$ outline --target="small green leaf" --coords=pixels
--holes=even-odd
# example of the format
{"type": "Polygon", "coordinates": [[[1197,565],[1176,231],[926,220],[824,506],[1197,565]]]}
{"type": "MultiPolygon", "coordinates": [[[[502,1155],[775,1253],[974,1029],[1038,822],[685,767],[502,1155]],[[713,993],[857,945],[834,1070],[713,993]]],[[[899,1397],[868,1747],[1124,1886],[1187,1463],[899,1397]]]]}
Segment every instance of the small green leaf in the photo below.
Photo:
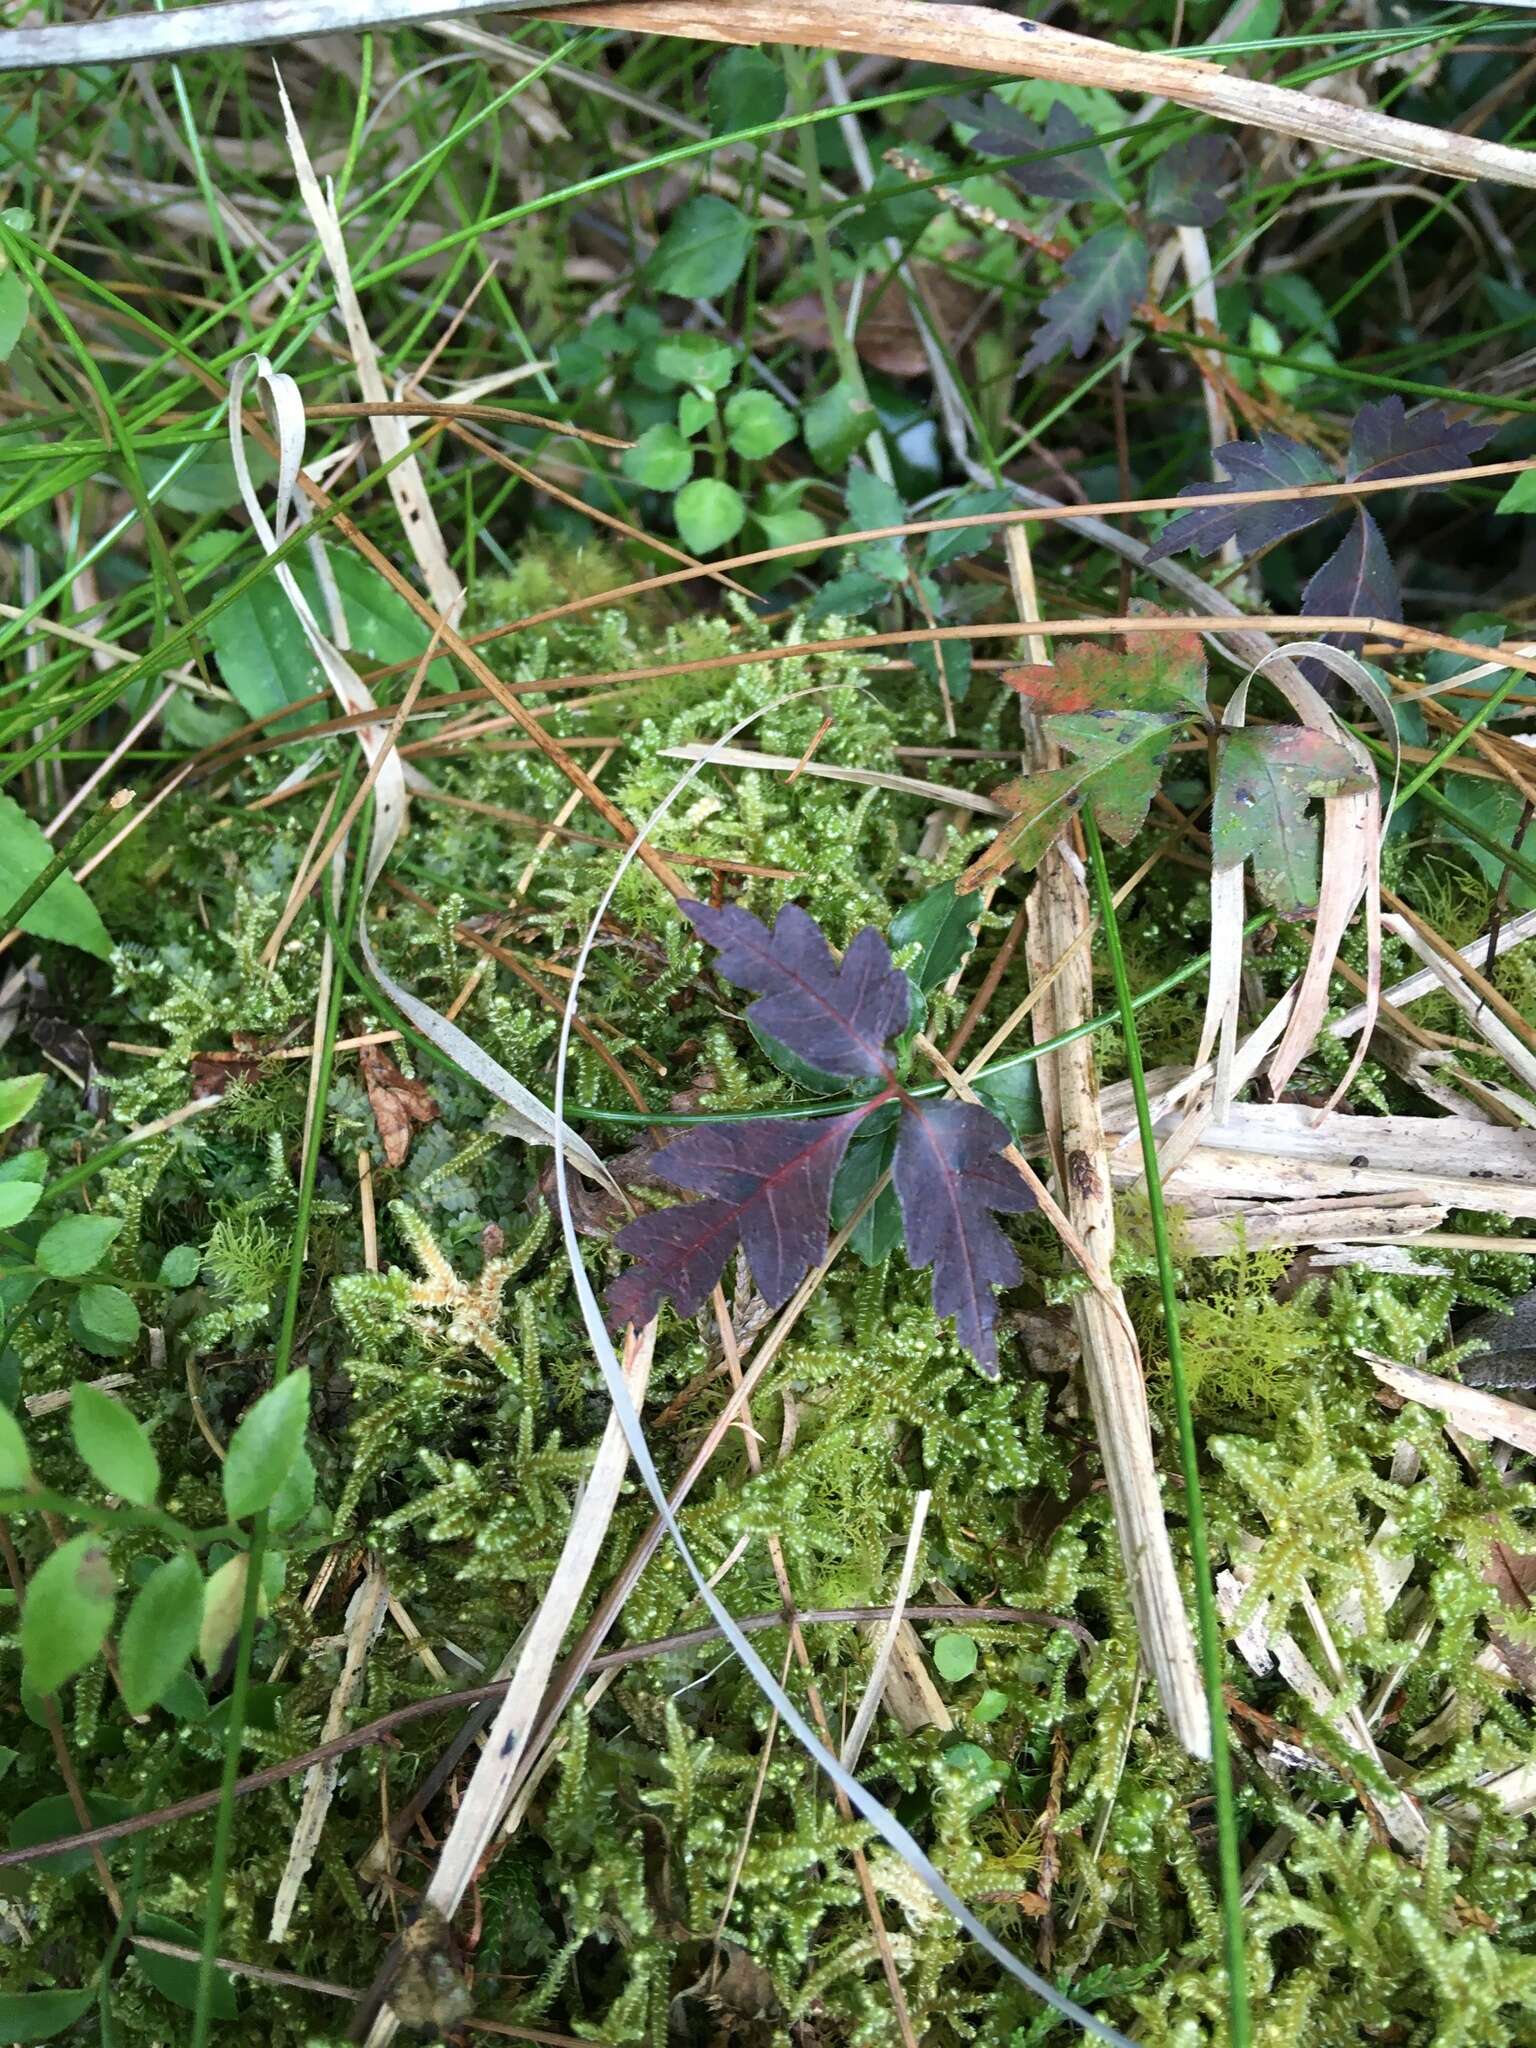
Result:
{"type": "Polygon", "coordinates": [[[735,350],[717,335],[691,331],[659,336],[649,353],[649,365],[657,379],[664,385],[684,384],[699,392],[710,394],[720,391],[729,383],[735,367],[735,350]]]}
{"type": "MultiPolygon", "coordinates": [[[[925,561],[928,568],[935,569],[957,559],[983,552],[992,544],[996,534],[995,526],[974,526],[933,532],[926,536],[924,547],[925,561]]],[[[1009,493],[1001,490],[986,490],[959,494],[941,513],[946,517],[963,517],[1008,510],[1014,502],[1009,493]]]]}
{"type": "MultiPolygon", "coordinates": [[[[134,1944],[130,1947],[134,1964],[148,1982],[164,1997],[191,2012],[197,2009],[199,1966],[196,1962],[167,1956],[134,1944]]],[[[136,1933],[196,1950],[201,1945],[199,1932],[151,1911],[139,1913],[136,1933]]],[[[227,1971],[212,1971],[210,2009],[214,2019],[229,2021],[239,2018],[240,2005],[235,1986],[227,1971]]]]}
{"type": "Polygon", "coordinates": [[[169,1249],[162,1259],[158,1274],[159,1284],[174,1288],[184,1288],[191,1285],[197,1278],[201,1267],[202,1255],[195,1246],[184,1244],[169,1249]]]}
{"type": "Polygon", "coordinates": [[[40,1694],[51,1693],[93,1660],[105,1639],[113,1617],[116,1589],[106,1545],[98,1535],[86,1531],[55,1550],[31,1578],[22,1615],[20,1635],[26,1681],[40,1694]]]}
{"type": "Polygon", "coordinates": [[[955,1631],[947,1631],[938,1635],[933,1646],[933,1659],[940,1676],[950,1683],[961,1682],[975,1672],[979,1659],[978,1645],[969,1635],[955,1631]]]}
{"type": "Polygon", "coordinates": [[[134,1598],[120,1633],[119,1651],[124,1701],[131,1713],[142,1713],[157,1705],[180,1674],[198,1643],[203,1617],[204,1591],[202,1574],[195,1558],[185,1552],[159,1565],[134,1598]]]}
{"type": "MultiPolygon", "coordinates": [[[[197,1646],[199,1659],[210,1676],[217,1671],[229,1647],[239,1632],[243,1611],[249,1561],[248,1553],[241,1551],[232,1556],[210,1576],[206,1584],[197,1646]]],[[[265,1605],[258,1596],[258,1614],[265,1605]]]]}
{"type": "Polygon", "coordinates": [[[123,1219],[114,1216],[72,1215],[62,1219],[47,1230],[39,1242],[34,1255],[36,1265],[53,1278],[72,1278],[85,1274],[97,1266],[108,1247],[123,1229],[123,1219]]]}
{"type": "Polygon", "coordinates": [[[71,1393],[71,1422],[76,1449],[95,1477],[107,1490],[133,1505],[149,1506],[156,1498],[160,1476],[158,1460],[145,1430],[121,1403],[88,1383],[76,1382],[71,1393]]]}
{"type": "Polygon", "coordinates": [[[316,1471],[308,1453],[301,1447],[297,1457],[268,1505],[272,1528],[277,1531],[289,1529],[307,1515],[314,1503],[316,1491],[316,1471]]]}
{"type": "Polygon", "coordinates": [[[620,468],[627,477],[647,488],[672,493],[686,483],[694,468],[694,450],[675,426],[662,424],[649,428],[623,455],[620,468]]]}
{"type": "Polygon", "coordinates": [[[13,270],[0,271],[0,361],[7,360],[24,330],[29,308],[29,295],[26,287],[13,270]]]}
{"type": "MultiPolygon", "coordinates": [[[[41,1799],[19,1812],[8,1829],[7,1844],[11,1849],[35,1849],[81,1830],[74,1802],[63,1793],[41,1799]]],[[[98,1827],[127,1817],[134,1809],[123,1801],[95,1791],[86,1793],[85,1802],[89,1825],[98,1827]]],[[[37,1867],[54,1877],[69,1876],[89,1867],[93,1858],[89,1847],[77,1847],[40,1860],[37,1867]]]]}
{"type": "Polygon", "coordinates": [[[1496,510],[1502,513],[1536,512],[1536,468],[1516,477],[1497,505],[1496,510]]]}
{"type": "Polygon", "coordinates": [[[986,1726],[997,1720],[1007,1710],[1009,1703],[1008,1696],[998,1688],[987,1687],[971,1710],[971,1719],[986,1726]]]}
{"type": "Polygon", "coordinates": [[[120,1356],[133,1348],[140,1331],[139,1313],[131,1298],[118,1286],[107,1284],[93,1284],[82,1288],[69,1305],[68,1326],[71,1334],[81,1346],[96,1355],[110,1357],[120,1356]]]}
{"type": "Polygon", "coordinates": [[[925,993],[946,980],[973,950],[977,941],[973,927],[983,905],[980,893],[958,895],[953,882],[944,882],[898,913],[890,926],[889,941],[893,951],[901,952],[915,943],[921,949],[905,970],[925,993]]]}
{"type": "Polygon", "coordinates": [[[745,520],[746,508],[741,496],[732,486],[714,478],[699,478],[688,484],[676,495],[673,508],[679,535],[690,552],[697,556],[703,556],[729,543],[739,532],[745,520]]]}
{"type": "Polygon", "coordinates": [[[247,1519],[271,1503],[302,1450],[309,1414],[310,1379],[306,1368],[292,1372],[259,1399],[241,1421],[231,1438],[223,1470],[223,1491],[228,1512],[233,1520],[247,1519]]]}
{"type": "Polygon", "coordinates": [[[34,1105],[45,1083],[46,1076],[39,1074],[19,1076],[0,1081],[0,1131],[11,1128],[25,1117],[34,1105]]]}
{"type": "MultiPolygon", "coordinates": [[[[20,919],[21,930],[33,936],[74,946],[104,960],[110,958],[113,943],[88,895],[71,874],[61,873],[20,919]]],[[[9,795],[0,795],[0,901],[12,902],[45,870],[57,852],[38,826],[9,795]]]]}
{"type": "Polygon", "coordinates": [[[30,1476],[30,1461],[24,1436],[14,1416],[8,1408],[0,1404],[0,1491],[14,1492],[25,1489],[30,1476]]]}
{"type": "Polygon", "coordinates": [[[741,275],[749,253],[753,231],[751,223],[738,208],[713,193],[696,195],[679,208],[647,264],[648,279],[655,289],[687,298],[712,299],[729,290],[741,275]]]}
{"type": "Polygon", "coordinates": [[[818,467],[828,474],[838,474],[843,470],[850,455],[866,440],[878,422],[872,408],[858,402],[852,388],[840,380],[805,408],[802,417],[802,431],[807,446],[818,467]]]}
{"type": "Polygon", "coordinates": [[[1031,1062],[1003,1068],[994,1075],[980,1075],[974,1083],[975,1093],[985,1105],[1001,1118],[1015,1141],[1037,1134],[1044,1129],[1036,1064],[1031,1062]]]}
{"type": "Polygon", "coordinates": [[[1215,865],[1223,869],[1251,857],[1258,891],[1272,907],[1284,911],[1303,909],[1316,902],[1319,868],[1318,822],[1307,814],[1307,800],[1362,787],[1360,766],[1346,747],[1326,734],[1300,727],[1272,726],[1236,730],[1225,736],[1212,806],[1212,848],[1215,865]]]}
{"type": "Polygon", "coordinates": [[[795,431],[794,415],[781,401],[766,391],[753,389],[734,392],[725,404],[725,419],[729,444],[734,451],[746,459],[765,459],[793,438],[795,431]]]}
{"type": "Polygon", "coordinates": [[[760,48],[745,46],[732,49],[713,67],[708,86],[708,107],[712,135],[720,136],[775,121],[783,111],[787,100],[787,82],[782,66],[760,48]]]}
{"type": "Polygon", "coordinates": [[[0,2041],[18,2044],[46,2041],[72,2025],[95,2005],[97,1995],[94,1989],[76,1991],[55,1989],[29,1993],[0,1993],[0,2041]]]}
{"type": "Polygon", "coordinates": [[[693,437],[706,428],[716,416],[718,409],[717,401],[712,392],[689,389],[679,397],[677,423],[679,432],[686,437],[693,437]]]}
{"type": "Polygon", "coordinates": [[[41,1197],[43,1191],[41,1183],[25,1180],[18,1180],[0,1185],[0,1227],[9,1228],[22,1221],[31,1214],[41,1197]]]}

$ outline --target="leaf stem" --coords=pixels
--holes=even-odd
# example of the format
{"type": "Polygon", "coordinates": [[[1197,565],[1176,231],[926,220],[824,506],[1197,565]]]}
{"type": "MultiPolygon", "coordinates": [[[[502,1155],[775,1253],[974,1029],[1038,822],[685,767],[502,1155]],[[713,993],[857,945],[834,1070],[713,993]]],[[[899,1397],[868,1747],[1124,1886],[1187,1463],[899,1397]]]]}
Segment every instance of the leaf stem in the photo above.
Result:
{"type": "Polygon", "coordinates": [[[1237,1818],[1226,1717],[1222,1638],[1212,1590],[1211,1569],[1192,1412],[1182,1350],[1178,1298],[1152,1120],[1132,994],[1102,842],[1090,806],[1081,813],[1123,1032],[1129,1077],[1135,1102],[1145,1173],[1148,1210],[1156,1254],[1170,1376],[1177,1425],[1200,1649],[1211,1724],[1212,1767],[1231,2048],[1248,2048],[1252,2038],[1243,1931],[1243,1909],[1237,1818]]]}

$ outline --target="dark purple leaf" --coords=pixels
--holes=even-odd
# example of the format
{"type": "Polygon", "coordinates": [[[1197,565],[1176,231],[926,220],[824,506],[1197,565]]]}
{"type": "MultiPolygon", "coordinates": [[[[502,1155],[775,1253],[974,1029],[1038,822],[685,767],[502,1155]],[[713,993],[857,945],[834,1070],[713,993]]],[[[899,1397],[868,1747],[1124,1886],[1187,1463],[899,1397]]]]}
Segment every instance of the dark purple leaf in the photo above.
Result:
{"type": "MultiPolygon", "coordinates": [[[[1341,543],[1311,578],[1302,595],[1301,612],[1318,616],[1355,616],[1401,621],[1403,614],[1398,580],[1381,532],[1368,512],[1360,510],[1341,543]]],[[[1353,651],[1363,644],[1363,633],[1326,633],[1327,642],[1353,651]]]]}
{"type": "Polygon", "coordinates": [[[1070,255],[1063,266],[1066,280],[1043,301],[1041,326],[1021,367],[1026,373],[1045,366],[1069,348],[1076,359],[1086,354],[1101,326],[1113,342],[1123,337],[1135,305],[1147,296],[1148,258],[1145,241],[1129,226],[1117,225],[1093,235],[1070,255]]]}
{"type": "Polygon", "coordinates": [[[1347,472],[1350,480],[1378,480],[1463,467],[1497,433],[1497,424],[1477,419],[1454,420],[1440,408],[1429,406],[1408,415],[1401,398],[1395,395],[1363,406],[1353,423],[1347,472]]]}
{"type": "Polygon", "coordinates": [[[892,966],[886,941],[870,926],[858,933],[839,965],[814,921],[795,904],[782,907],[771,932],[754,916],[734,905],[715,910],[694,901],[679,906],[704,939],[718,950],[717,970],[736,985],[762,993],[746,1012],[753,1025],[821,1073],[848,1078],[881,1078],[888,1070],[886,1042],[908,1025],[911,1001],[909,980],[892,966]]]}
{"type": "Polygon", "coordinates": [[[1017,1258],[990,1212],[1023,1213],[1036,1205],[1022,1178],[1000,1154],[1010,1141],[1005,1126],[986,1109],[959,1101],[906,1108],[897,1142],[892,1176],[902,1211],[908,1263],[916,1269],[932,1265],[934,1312],[955,1317],[957,1336],[989,1374],[997,1373],[994,1289],[1016,1284],[1021,1276],[1017,1258]]]}
{"type": "Polygon", "coordinates": [[[1216,135],[1194,135],[1165,151],[1152,168],[1147,187],[1147,210],[1153,218],[1178,226],[1209,228],[1221,219],[1226,209],[1220,188],[1235,169],[1235,152],[1227,137],[1216,135]]]}
{"type": "Polygon", "coordinates": [[[851,1138],[867,1112],[858,1110],[838,1117],[809,1120],[768,1120],[694,1128],[664,1147],[652,1160],[651,1173],[673,1186],[702,1194],[704,1199],[639,1216],[620,1232],[615,1243],[637,1261],[608,1290],[607,1305],[615,1326],[646,1324],[668,1298],[683,1316],[696,1312],[717,1282],[732,1251],[741,1245],[759,1290],[772,1308],[781,1307],[802,1279],[826,1254],[831,1188],[851,1138]]]}
{"type": "Polygon", "coordinates": [[[1091,129],[1078,120],[1061,101],[1053,102],[1043,131],[992,92],[979,104],[963,100],[946,100],[941,103],[954,120],[977,129],[967,146],[980,154],[1011,157],[1041,152],[1062,152],[1043,156],[1039,162],[1010,165],[1005,174],[1028,195],[1072,201],[1097,200],[1120,204],[1109,164],[1091,129]]]}
{"type": "MultiPolygon", "coordinates": [[[[1338,510],[1335,500],[1307,499],[1288,503],[1279,499],[1252,505],[1202,507],[1174,518],[1153,544],[1147,560],[1158,560],[1188,548],[1206,557],[1233,538],[1245,554],[1325,520],[1338,510]]],[[[1279,434],[1265,433],[1256,441],[1240,441],[1222,445],[1215,452],[1216,460],[1226,474],[1223,481],[1185,485],[1180,496],[1197,496],[1288,488],[1332,481],[1328,467],[1314,450],[1279,434]]]]}

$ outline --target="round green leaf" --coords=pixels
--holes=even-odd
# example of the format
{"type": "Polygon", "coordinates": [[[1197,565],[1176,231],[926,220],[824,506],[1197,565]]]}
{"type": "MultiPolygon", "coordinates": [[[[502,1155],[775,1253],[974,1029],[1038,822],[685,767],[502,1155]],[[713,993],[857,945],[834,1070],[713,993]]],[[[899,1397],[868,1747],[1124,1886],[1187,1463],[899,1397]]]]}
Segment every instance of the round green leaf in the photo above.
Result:
{"type": "Polygon", "coordinates": [[[166,1252],[159,1268],[158,1279],[161,1285],[176,1288],[184,1288],[196,1281],[201,1265],[201,1253],[195,1246],[183,1244],[174,1247],[166,1252]]]}
{"type": "Polygon", "coordinates": [[[307,1369],[293,1372],[262,1396],[243,1418],[230,1441],[223,1469],[223,1489],[228,1512],[234,1520],[248,1518],[270,1504],[302,1451],[308,1417],[310,1383],[307,1369]]]}
{"type": "Polygon", "coordinates": [[[783,111],[787,100],[787,81],[781,65],[761,49],[743,46],[733,49],[713,68],[708,87],[708,107],[712,134],[717,136],[775,121],[783,111]]]}
{"type": "Polygon", "coordinates": [[[110,1629],[115,1603],[115,1583],[106,1546],[99,1536],[88,1531],[66,1542],[45,1561],[31,1580],[23,1609],[20,1633],[25,1678],[39,1694],[51,1693],[92,1661],[110,1629]]]}
{"type": "Polygon", "coordinates": [[[745,505],[739,493],[730,485],[713,478],[700,478],[686,485],[676,496],[673,509],[679,534],[688,550],[698,556],[707,554],[730,542],[739,532],[746,516],[745,505]]]}
{"type": "Polygon", "coordinates": [[[17,2044],[44,2041],[57,2035],[84,2015],[97,2002],[94,1989],[76,1991],[55,1989],[29,1993],[0,1993],[0,2041],[17,2044]]]}
{"type": "Polygon", "coordinates": [[[48,1228],[39,1242],[34,1255],[37,1267],[54,1278],[78,1277],[94,1269],[123,1228],[123,1219],[118,1216],[69,1215],[48,1228]]]}
{"type": "Polygon", "coordinates": [[[121,1288],[107,1283],[83,1287],[71,1303],[68,1319],[70,1332],[81,1346],[97,1355],[115,1357],[131,1350],[139,1334],[140,1318],[133,1301],[121,1288]]]}
{"type": "Polygon", "coordinates": [[[717,392],[728,384],[735,367],[735,350],[716,335],[689,331],[659,337],[650,353],[650,365],[662,384],[685,384],[707,394],[717,392]]]}
{"type": "Polygon", "coordinates": [[[675,491],[691,477],[694,464],[694,451],[675,425],[657,425],[648,429],[623,455],[621,465],[624,474],[646,488],[666,492],[675,491]]]}
{"type": "Polygon", "coordinates": [[[1008,1696],[998,1688],[986,1688],[972,1710],[972,1720],[982,1724],[989,1724],[997,1719],[1007,1710],[1009,1703],[1008,1696]]]}
{"type": "Polygon", "coordinates": [[[678,403],[677,425],[680,432],[690,438],[708,426],[718,410],[716,399],[710,391],[689,390],[682,394],[678,403]]]}
{"type": "Polygon", "coordinates": [[[21,1490],[27,1485],[30,1474],[30,1462],[24,1437],[15,1418],[7,1407],[0,1405],[0,1489],[8,1492],[21,1490]]]}
{"type": "Polygon", "coordinates": [[[794,416],[782,402],[766,391],[753,389],[734,393],[726,403],[725,417],[729,442],[734,451],[748,459],[761,459],[771,454],[794,437],[795,429],[794,416]]]}
{"type": "Polygon", "coordinates": [[[158,1459],[142,1426],[121,1403],[88,1383],[76,1382],[71,1393],[71,1422],[76,1448],[96,1479],[112,1493],[135,1505],[148,1507],[156,1498],[160,1476],[158,1459]]]}
{"type": "Polygon", "coordinates": [[[19,1180],[0,1184],[0,1227],[10,1227],[24,1220],[36,1206],[43,1192],[42,1185],[35,1181],[19,1180]]]}
{"type": "Polygon", "coordinates": [[[0,1130],[9,1129],[26,1116],[36,1101],[44,1085],[46,1076],[39,1074],[20,1076],[0,1081],[0,1130]]]}
{"type": "Polygon", "coordinates": [[[746,263],[753,232],[750,221],[733,205],[714,194],[699,194],[680,207],[648,262],[649,281],[656,289],[688,298],[712,299],[730,289],[738,279],[746,263]]]}
{"type": "Polygon", "coordinates": [[[158,1704],[181,1672],[197,1645],[203,1617],[204,1589],[201,1571],[194,1557],[183,1552],[158,1567],[137,1594],[127,1614],[118,1643],[123,1694],[130,1712],[141,1713],[158,1704]]]}
{"type": "Polygon", "coordinates": [[[973,1673],[979,1660],[978,1647],[972,1638],[962,1632],[946,1631],[937,1637],[933,1646],[933,1657],[936,1668],[945,1680],[952,1683],[963,1681],[973,1673]]]}

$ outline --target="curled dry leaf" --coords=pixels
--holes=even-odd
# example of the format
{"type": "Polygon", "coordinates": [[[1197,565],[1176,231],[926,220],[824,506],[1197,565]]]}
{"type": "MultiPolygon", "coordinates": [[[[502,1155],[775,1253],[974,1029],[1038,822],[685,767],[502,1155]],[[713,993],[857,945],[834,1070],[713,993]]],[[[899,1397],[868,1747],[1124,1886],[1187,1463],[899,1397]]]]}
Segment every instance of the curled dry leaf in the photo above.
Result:
{"type": "Polygon", "coordinates": [[[385,1157],[391,1167],[400,1167],[408,1156],[414,1127],[436,1121],[440,1111],[423,1082],[405,1076],[387,1048],[369,1045],[359,1052],[359,1064],[385,1157]]]}

